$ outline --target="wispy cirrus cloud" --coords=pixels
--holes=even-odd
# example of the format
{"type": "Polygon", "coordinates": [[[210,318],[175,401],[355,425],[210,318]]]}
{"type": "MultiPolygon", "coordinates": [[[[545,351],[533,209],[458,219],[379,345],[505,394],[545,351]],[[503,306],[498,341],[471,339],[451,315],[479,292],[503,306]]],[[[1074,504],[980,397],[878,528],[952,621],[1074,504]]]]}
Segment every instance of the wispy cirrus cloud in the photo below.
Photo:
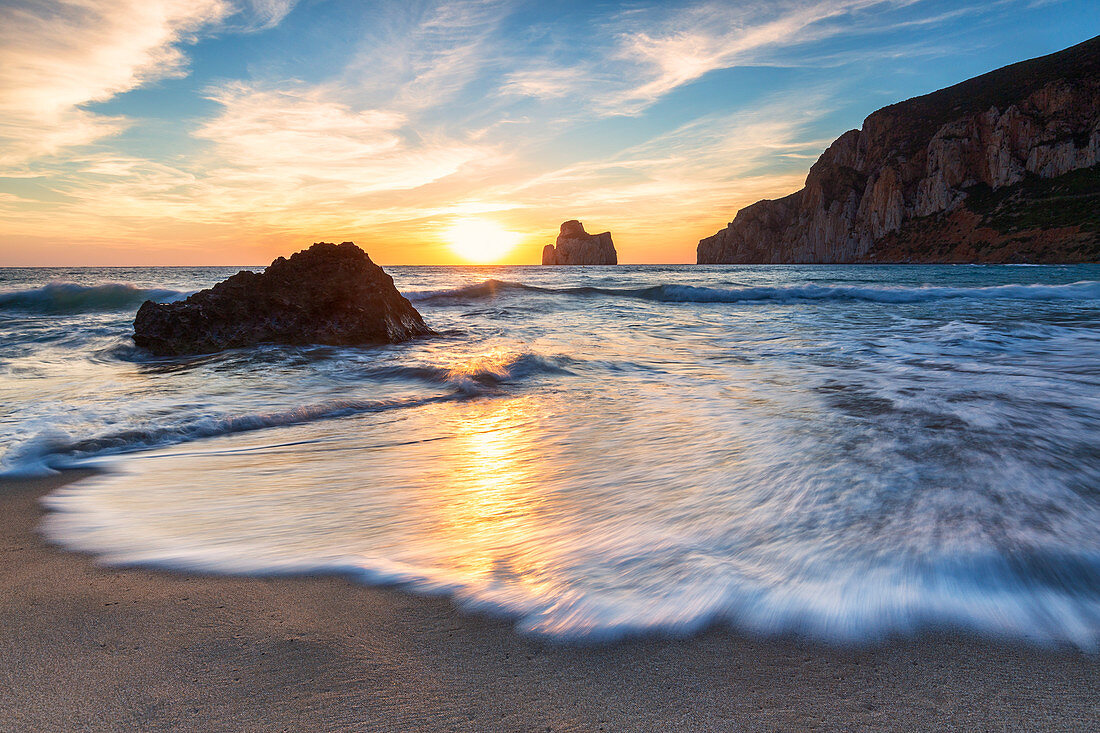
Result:
{"type": "Polygon", "coordinates": [[[257,192],[262,191],[263,207],[337,204],[368,194],[418,188],[451,175],[472,162],[483,163],[497,154],[492,149],[435,131],[410,129],[407,115],[387,109],[355,109],[323,88],[269,90],[236,83],[215,90],[210,97],[223,107],[221,113],[204,124],[194,135],[213,144],[203,174],[224,200],[244,198],[240,206],[255,205],[257,192]]]}
{"type": "Polygon", "coordinates": [[[370,29],[359,46],[349,58],[336,84],[343,97],[376,106],[418,112],[448,107],[471,83],[483,80],[495,67],[509,63],[501,28],[516,4],[507,0],[455,0],[450,2],[400,3],[380,6],[371,17],[370,29]]]}
{"type": "Polygon", "coordinates": [[[14,167],[36,157],[56,153],[64,148],[86,144],[124,129],[126,121],[118,116],[99,115],[85,109],[87,104],[104,101],[151,81],[180,74],[185,67],[185,56],[177,45],[196,32],[227,17],[233,9],[223,0],[46,0],[42,2],[8,4],[0,8],[0,166],[14,167]]]}
{"type": "Polygon", "coordinates": [[[710,72],[735,66],[760,64],[773,59],[778,51],[849,32],[853,26],[829,22],[874,7],[897,7],[911,4],[917,0],[835,0],[824,2],[798,1],[751,3],[706,2],[677,7],[657,5],[637,7],[619,14],[611,24],[605,41],[608,51],[596,58],[580,57],[572,66],[549,60],[510,73],[502,89],[503,93],[544,98],[575,96],[586,98],[605,115],[637,115],[677,88],[694,82],[710,72]]]}
{"type": "Polygon", "coordinates": [[[682,85],[692,82],[712,71],[737,65],[759,62],[760,54],[779,47],[806,43],[840,32],[840,27],[821,25],[824,21],[870,6],[884,4],[879,0],[841,0],[834,2],[790,3],[771,3],[761,6],[708,3],[692,7],[671,16],[664,26],[654,30],[634,29],[622,35],[616,56],[645,70],[643,83],[623,90],[609,99],[610,104],[630,113],[639,111],[682,85]]]}
{"type": "MultiPolygon", "coordinates": [[[[444,181],[459,171],[474,174],[507,158],[507,154],[490,145],[454,138],[439,132],[410,130],[408,116],[394,111],[353,108],[322,87],[266,89],[235,81],[208,92],[221,110],[192,133],[208,147],[181,163],[163,163],[136,156],[99,152],[71,158],[74,173],[54,176],[53,190],[65,196],[70,221],[95,222],[92,228],[111,227],[125,236],[138,236],[158,220],[179,220],[207,226],[231,225],[243,232],[298,230],[309,228],[321,231],[380,223],[378,211],[398,212],[407,209],[453,211],[467,183],[458,182],[448,187],[444,181]]],[[[25,233],[56,229],[46,207],[39,216],[27,217],[18,229],[25,233]]]]}
{"type": "Polygon", "coordinates": [[[714,227],[714,214],[731,216],[739,208],[763,197],[782,196],[802,186],[807,165],[830,140],[813,136],[812,129],[829,110],[825,89],[815,94],[775,96],[751,110],[706,115],[610,156],[569,165],[519,182],[506,195],[511,201],[523,201],[528,208],[574,213],[643,240],[658,237],[689,244],[714,227]],[[706,212],[707,218],[700,223],[699,213],[706,212]],[[583,189],[583,198],[574,194],[583,189]]]}
{"type": "Polygon", "coordinates": [[[0,8],[0,166],[6,174],[18,174],[21,166],[31,160],[90,143],[123,131],[130,123],[124,116],[97,114],[88,107],[158,80],[187,74],[187,57],[182,47],[235,18],[241,24],[238,30],[253,30],[278,24],[293,7],[295,0],[248,0],[242,4],[229,0],[37,0],[33,2],[4,3],[0,8]]]}
{"type": "Polygon", "coordinates": [[[279,24],[294,8],[298,0],[247,0],[242,9],[242,14],[246,17],[247,25],[250,29],[262,29],[271,28],[279,24]]]}
{"type": "MultiPolygon", "coordinates": [[[[401,56],[392,48],[381,48],[393,71],[405,76],[392,78],[374,95],[363,93],[354,82],[359,74],[379,75],[380,65],[368,62],[327,83],[237,80],[207,87],[205,98],[217,104],[217,111],[188,132],[190,138],[203,144],[184,159],[159,161],[102,149],[74,153],[73,149],[118,131],[127,120],[95,115],[80,108],[82,100],[107,98],[152,80],[183,73],[184,55],[175,45],[186,40],[184,32],[163,32],[158,50],[171,63],[147,67],[101,93],[76,94],[65,110],[101,125],[101,129],[67,142],[71,147],[63,165],[38,164],[30,175],[48,175],[52,191],[65,197],[66,223],[57,218],[58,205],[43,205],[31,210],[20,197],[3,203],[24,208],[24,216],[9,232],[29,237],[36,232],[55,232],[79,222],[80,229],[109,229],[121,237],[138,238],[175,220],[205,227],[233,225],[241,233],[307,229],[328,230],[379,223],[379,212],[412,217],[485,209],[483,205],[453,202],[462,183],[452,188],[440,183],[460,170],[481,171],[508,157],[497,145],[479,139],[484,131],[449,133],[446,128],[416,118],[427,109],[434,109],[475,76],[485,57],[478,49],[486,40],[497,3],[473,2],[430,7],[409,16],[413,26],[399,31],[414,51],[401,56]],[[408,200],[405,192],[434,185],[436,191],[408,200]]],[[[202,26],[242,29],[232,7],[215,4],[202,26]]],[[[267,13],[254,11],[254,24],[278,21],[290,2],[267,13]]],[[[28,151],[40,157],[57,149],[28,151]]]]}
{"type": "Polygon", "coordinates": [[[508,74],[501,88],[501,93],[546,99],[553,99],[565,97],[591,84],[593,77],[589,70],[578,67],[545,67],[534,69],[529,69],[508,74]]]}
{"type": "MultiPolygon", "coordinates": [[[[1027,0],[951,3],[935,0],[685,0],[541,5],[510,0],[333,0],[298,4],[293,0],[9,0],[0,11],[0,255],[25,242],[52,242],[60,258],[75,232],[98,248],[131,241],[211,254],[172,261],[227,261],[213,241],[271,256],[261,245],[323,237],[366,238],[373,254],[390,263],[448,261],[440,234],[456,216],[485,216],[531,234],[532,248],[561,220],[578,216],[616,230],[626,261],[687,259],[697,237],[712,232],[745,204],[797,190],[809,165],[834,136],[879,105],[935,86],[910,82],[930,66],[941,68],[937,86],[956,77],[946,60],[962,43],[995,51],[987,27],[1017,33],[1005,10],[1027,7],[1027,0]],[[146,94],[125,94],[160,80],[194,76],[146,94]]],[[[537,247],[516,260],[537,261],[537,247]]]]}

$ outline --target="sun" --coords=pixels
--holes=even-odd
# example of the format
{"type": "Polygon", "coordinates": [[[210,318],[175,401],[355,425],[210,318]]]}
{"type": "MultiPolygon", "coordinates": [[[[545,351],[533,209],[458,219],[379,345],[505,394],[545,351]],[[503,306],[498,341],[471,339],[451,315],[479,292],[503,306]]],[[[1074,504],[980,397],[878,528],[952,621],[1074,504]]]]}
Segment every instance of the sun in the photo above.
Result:
{"type": "Polygon", "coordinates": [[[467,261],[479,263],[495,262],[511,251],[521,238],[521,234],[506,230],[495,222],[479,219],[463,219],[457,221],[445,232],[445,236],[454,252],[467,261]]]}

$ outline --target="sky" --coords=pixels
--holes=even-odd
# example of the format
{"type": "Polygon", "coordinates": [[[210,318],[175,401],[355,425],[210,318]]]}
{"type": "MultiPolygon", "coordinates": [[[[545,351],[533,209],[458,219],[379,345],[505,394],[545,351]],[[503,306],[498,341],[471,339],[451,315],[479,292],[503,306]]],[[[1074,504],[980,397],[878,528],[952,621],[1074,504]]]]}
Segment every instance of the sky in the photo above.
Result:
{"type": "Polygon", "coordinates": [[[810,165],[831,141],[881,107],[1011,63],[1060,50],[1100,33],[1096,0],[872,1],[648,2],[241,0],[0,0],[0,266],[155,265],[257,265],[321,241],[356,241],[380,264],[459,264],[479,257],[460,232],[497,236],[495,262],[534,265],[564,219],[582,219],[589,232],[612,231],[621,263],[694,263],[697,240],[724,227],[740,207],[800,189],[810,165]]]}

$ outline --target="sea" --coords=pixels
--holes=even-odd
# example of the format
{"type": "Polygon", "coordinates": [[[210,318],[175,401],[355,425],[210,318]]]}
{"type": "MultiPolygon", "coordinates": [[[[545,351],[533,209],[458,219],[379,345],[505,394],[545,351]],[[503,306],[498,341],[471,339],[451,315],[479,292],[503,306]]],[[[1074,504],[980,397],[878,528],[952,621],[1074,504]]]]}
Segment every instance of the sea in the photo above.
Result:
{"type": "Polygon", "coordinates": [[[50,541],[108,564],[245,575],[326,574],[450,597],[464,610],[507,617],[521,633],[567,642],[602,642],[635,635],[684,635],[717,626],[752,635],[792,635],[840,645],[947,631],[1096,651],[1100,645],[1100,266],[961,266],[386,267],[438,336],[396,345],[353,348],[266,346],[186,358],[156,358],[132,345],[132,317],[144,300],[171,301],[216,283],[241,268],[0,268],[0,470],[7,479],[83,467],[97,470],[48,496],[40,532],[50,541]]]}

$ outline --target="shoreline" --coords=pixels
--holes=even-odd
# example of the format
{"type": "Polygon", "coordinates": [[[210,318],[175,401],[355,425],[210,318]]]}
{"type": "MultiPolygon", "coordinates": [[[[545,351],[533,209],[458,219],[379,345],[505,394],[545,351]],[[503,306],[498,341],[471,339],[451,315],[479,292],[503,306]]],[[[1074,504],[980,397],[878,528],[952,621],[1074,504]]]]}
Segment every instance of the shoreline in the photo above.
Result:
{"type": "Polygon", "coordinates": [[[0,729],[7,730],[657,730],[1094,730],[1100,727],[1100,655],[948,633],[926,634],[864,647],[837,647],[796,639],[755,639],[719,626],[688,638],[645,637],[598,645],[565,645],[518,635],[507,620],[461,612],[446,598],[420,596],[394,588],[361,586],[341,577],[239,577],[98,566],[92,558],[46,544],[36,533],[43,495],[88,473],[72,472],[47,478],[0,481],[0,529],[5,560],[0,566],[0,664],[8,683],[0,687],[0,729]]]}

